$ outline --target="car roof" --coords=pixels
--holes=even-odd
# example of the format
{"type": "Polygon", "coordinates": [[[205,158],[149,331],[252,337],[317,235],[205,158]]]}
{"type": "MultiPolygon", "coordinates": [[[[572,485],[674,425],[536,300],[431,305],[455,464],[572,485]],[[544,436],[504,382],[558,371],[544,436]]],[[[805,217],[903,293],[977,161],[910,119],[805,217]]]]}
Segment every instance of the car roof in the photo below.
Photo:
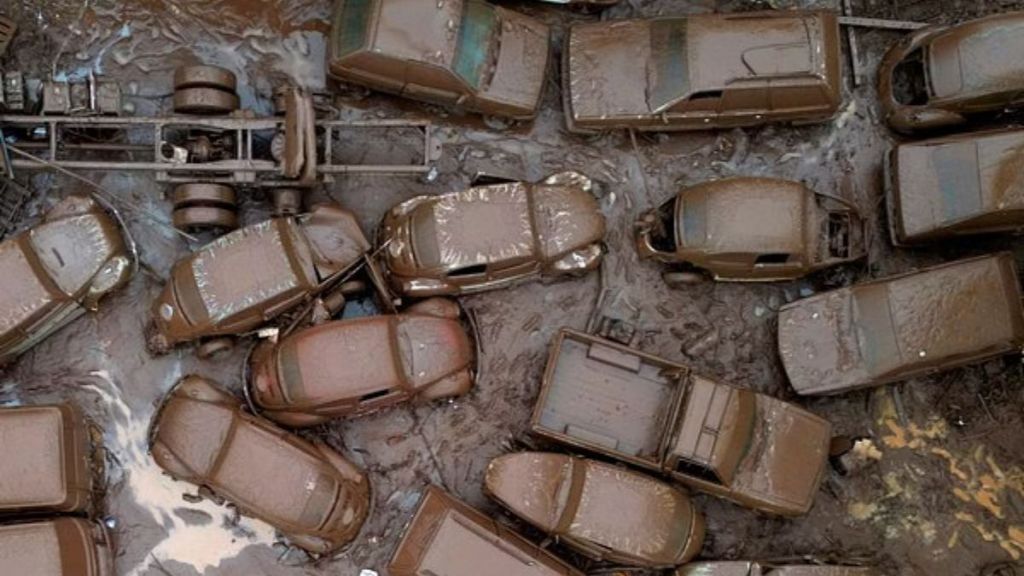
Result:
{"type": "Polygon", "coordinates": [[[732,482],[752,433],[756,400],[752,392],[717,383],[698,375],[691,375],[687,399],[675,438],[674,445],[670,446],[670,455],[684,461],[696,464],[713,471],[721,482],[729,486],[732,482]]]}
{"type": "Polygon", "coordinates": [[[112,227],[108,218],[96,212],[71,216],[42,224],[32,229],[29,233],[31,244],[48,274],[65,293],[73,295],[84,288],[107,260],[116,253],[116,243],[121,241],[110,234],[112,227]]]}
{"type": "Polygon", "coordinates": [[[605,220],[595,197],[578,186],[569,184],[544,184],[533,187],[533,200],[534,222],[537,229],[538,245],[544,259],[554,259],[598,241],[604,236],[605,220]]]}
{"type": "Polygon", "coordinates": [[[473,0],[445,0],[440,2],[417,0],[376,0],[377,8],[376,24],[370,47],[371,51],[397,58],[448,66],[454,57],[464,2],[473,0]]]}
{"type": "MultiPolygon", "coordinates": [[[[58,533],[57,522],[70,522],[69,518],[55,521],[46,521],[0,526],[0,556],[3,560],[3,567],[6,574],[29,574],[43,576],[65,576],[73,573],[64,571],[62,552],[62,543],[58,533]]],[[[72,549],[67,551],[71,557],[77,556],[72,549]]],[[[76,546],[81,548],[84,543],[80,539],[76,546]]],[[[66,542],[69,546],[77,542],[66,542]]]]}
{"type": "Polygon", "coordinates": [[[413,240],[417,258],[425,267],[451,269],[502,262],[531,257],[535,255],[535,241],[529,208],[529,188],[525,183],[516,182],[475,187],[459,192],[437,196],[415,208],[413,216],[413,240]]]}
{"type": "Polygon", "coordinates": [[[935,267],[835,290],[794,302],[781,309],[778,323],[780,355],[791,384],[801,394],[810,394],[837,391],[868,385],[899,367],[946,362],[1004,346],[1008,342],[1024,342],[1024,314],[1012,254],[1003,253],[947,263],[935,267]]]}
{"type": "Polygon", "coordinates": [[[901,145],[896,150],[896,162],[901,225],[907,236],[920,234],[990,212],[1009,209],[1024,209],[1024,133],[1023,129],[952,137],[901,145]]]}
{"type": "Polygon", "coordinates": [[[363,394],[394,388],[403,382],[404,376],[400,373],[396,354],[393,327],[394,316],[375,316],[330,322],[300,332],[281,342],[278,361],[282,387],[291,402],[301,404],[350,398],[354,400],[363,394]]]}
{"type": "Polygon", "coordinates": [[[0,509],[47,506],[61,504],[69,496],[65,466],[66,453],[65,438],[65,415],[58,406],[40,406],[36,407],[22,407],[0,410],[0,471],[0,509]]]}
{"type": "Polygon", "coordinates": [[[703,225],[704,234],[699,234],[705,241],[700,245],[693,244],[693,249],[718,254],[740,253],[759,254],[774,253],[803,254],[807,249],[807,234],[817,232],[806,229],[806,212],[811,191],[802,183],[772,178],[732,178],[704,183],[679,192],[684,206],[679,212],[679,229],[684,231],[682,241],[686,247],[687,226],[692,229],[703,225]]]}
{"type": "Polygon", "coordinates": [[[316,275],[309,246],[292,218],[275,218],[237,230],[217,239],[192,256],[189,262],[192,278],[209,318],[215,323],[294,289],[316,285],[316,275]]]}
{"type": "Polygon", "coordinates": [[[978,19],[949,29],[935,37],[929,45],[928,60],[930,82],[934,97],[945,98],[1003,91],[1011,89],[1024,90],[1024,60],[1016,56],[1024,50],[1024,13],[1013,13],[978,19]]]}
{"type": "Polygon", "coordinates": [[[3,278],[0,293],[0,339],[6,337],[36,314],[54,302],[56,295],[40,277],[39,273],[29,260],[22,243],[23,237],[19,236],[0,243],[0,274],[3,278]]]}

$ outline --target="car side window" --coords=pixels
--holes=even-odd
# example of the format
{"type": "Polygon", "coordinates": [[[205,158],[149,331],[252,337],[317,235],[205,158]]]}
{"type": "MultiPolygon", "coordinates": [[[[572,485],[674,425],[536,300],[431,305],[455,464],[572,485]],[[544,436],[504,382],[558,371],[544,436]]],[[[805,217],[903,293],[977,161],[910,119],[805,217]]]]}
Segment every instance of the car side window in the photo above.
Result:
{"type": "Polygon", "coordinates": [[[449,277],[469,277],[482,275],[486,273],[487,267],[485,264],[477,264],[462,267],[451,270],[448,274],[449,277]]]}
{"type": "Polygon", "coordinates": [[[363,394],[359,399],[359,404],[367,404],[390,397],[397,393],[397,391],[392,389],[383,389],[363,394]]]}
{"type": "Polygon", "coordinates": [[[789,263],[790,259],[790,254],[784,253],[767,253],[765,254],[761,254],[757,256],[754,262],[755,266],[761,266],[780,265],[789,263]]]}
{"type": "Polygon", "coordinates": [[[681,475],[696,478],[703,481],[719,485],[724,485],[715,472],[709,468],[700,464],[691,461],[680,459],[675,464],[675,472],[681,475]]]}
{"type": "Polygon", "coordinates": [[[720,90],[711,90],[707,91],[696,92],[672,107],[670,112],[714,112],[718,110],[721,104],[724,92],[720,90]]]}
{"type": "Polygon", "coordinates": [[[411,84],[455,95],[466,93],[468,88],[448,69],[421,62],[409,62],[407,70],[407,81],[411,84]]]}

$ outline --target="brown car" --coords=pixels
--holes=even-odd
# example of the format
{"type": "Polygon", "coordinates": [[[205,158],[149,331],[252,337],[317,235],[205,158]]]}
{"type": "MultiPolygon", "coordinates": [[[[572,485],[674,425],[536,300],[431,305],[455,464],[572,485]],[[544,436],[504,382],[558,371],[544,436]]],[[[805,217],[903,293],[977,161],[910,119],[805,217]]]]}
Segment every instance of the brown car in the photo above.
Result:
{"type": "Polygon", "coordinates": [[[524,452],[497,457],[490,463],[485,476],[485,491],[519,517],[581,553],[596,560],[641,567],[668,568],[682,564],[699,554],[704,540],[704,520],[684,491],[645,475],[621,467],[592,460],[555,453],[524,452]]]}
{"type": "Polygon", "coordinates": [[[929,374],[1021,350],[1024,345],[1024,308],[1013,254],[1000,254],[958,261],[828,292],[794,302],[780,309],[778,323],[779,348],[785,370],[794,389],[801,395],[835,394],[929,374]]]}
{"type": "Polygon", "coordinates": [[[167,396],[153,418],[150,433],[150,451],[157,464],[174,478],[198,485],[235,504],[243,514],[258,518],[277,528],[295,545],[313,553],[332,552],[349,543],[357,536],[370,510],[370,484],[364,473],[325,444],[308,442],[242,410],[241,402],[209,381],[197,376],[188,376],[178,383],[167,396]]]}
{"type": "Polygon", "coordinates": [[[959,238],[966,235],[1003,232],[1018,233],[1024,229],[1024,184],[1019,171],[1024,164],[1024,130],[1001,130],[989,132],[959,135],[899,145],[889,153],[885,180],[890,232],[894,243],[900,245],[959,238]]]}
{"type": "Polygon", "coordinates": [[[57,204],[36,227],[0,243],[0,365],[5,364],[86,312],[96,310],[102,298],[128,283],[136,265],[134,246],[113,210],[104,208],[96,201],[84,196],[69,196],[57,204]]]}
{"type": "Polygon", "coordinates": [[[964,124],[974,115],[1019,107],[1024,103],[1024,59],[1019,58],[1024,49],[1024,11],[991,16],[953,26],[929,26],[909,34],[887,52],[880,66],[879,96],[887,122],[895,130],[905,133],[964,124]]]}
{"type": "Polygon", "coordinates": [[[453,301],[432,299],[419,303],[396,315],[381,315],[330,322],[295,333],[254,353],[251,363],[251,378],[246,389],[248,396],[264,416],[287,426],[312,426],[336,417],[364,414],[408,400],[427,401],[458,396],[468,392],[473,384],[474,344],[459,320],[460,308],[453,301]]]}
{"type": "Polygon", "coordinates": [[[466,294],[503,287],[527,278],[539,276],[581,275],[598,267],[604,252],[602,241],[605,231],[605,219],[591,190],[593,185],[589,178],[576,172],[563,172],[536,184],[509,182],[473,187],[465,191],[434,196],[419,196],[398,204],[386,214],[380,227],[378,242],[383,251],[385,264],[393,288],[400,294],[411,297],[466,294]]]}
{"type": "Polygon", "coordinates": [[[88,427],[81,413],[70,404],[0,408],[0,515],[39,513],[90,513],[93,505],[93,448],[88,427]]]}
{"type": "Polygon", "coordinates": [[[103,526],[78,518],[66,517],[21,524],[0,525],[0,574],[12,576],[114,576],[113,552],[109,535],[103,526]]]}
{"type": "Polygon", "coordinates": [[[204,339],[213,339],[199,348],[200,355],[208,355],[228,345],[224,338],[242,334],[260,328],[276,317],[310,300],[324,288],[326,282],[359,262],[370,247],[354,216],[335,205],[321,204],[305,216],[275,218],[237,230],[218,239],[174,265],[168,283],[152,306],[155,334],[149,341],[155,352],[164,352],[176,344],[204,339]]]}
{"type": "Polygon", "coordinates": [[[816,271],[857,260],[866,256],[864,223],[855,207],[844,200],[815,192],[798,182],[767,178],[732,178],[701,184],[682,190],[674,197],[642,217],[637,226],[637,245],[640,256],[673,265],[675,270],[663,276],[670,285],[698,282],[709,276],[719,281],[775,281],[796,279],[816,271]]]}
{"type": "Polygon", "coordinates": [[[549,56],[550,30],[543,22],[481,0],[447,0],[440,2],[417,0],[336,0],[329,39],[328,70],[333,78],[416,100],[452,106],[489,115],[531,120],[536,115],[545,83],[549,56]]]}
{"type": "Polygon", "coordinates": [[[831,12],[782,11],[729,14],[712,14],[575,24],[569,29],[563,54],[563,94],[567,127],[575,133],[624,128],[655,131],[695,130],[758,125],[778,121],[821,122],[834,116],[842,102],[839,30],[836,15],[831,12]]]}
{"type": "Polygon", "coordinates": [[[676,570],[673,576],[882,576],[875,568],[862,567],[822,565],[817,564],[738,561],[720,561],[691,563],[676,570]]]}
{"type": "Polygon", "coordinates": [[[453,497],[437,487],[429,486],[424,492],[417,511],[405,531],[388,568],[388,576],[584,576],[580,572],[494,520],[453,497]]]}
{"type": "Polygon", "coordinates": [[[666,475],[693,488],[732,500],[747,507],[787,516],[801,515],[810,509],[825,472],[832,426],[821,418],[791,404],[748,390],[722,384],[692,373],[688,367],[583,333],[564,328],[555,338],[531,423],[531,430],[539,436],[666,475]]]}

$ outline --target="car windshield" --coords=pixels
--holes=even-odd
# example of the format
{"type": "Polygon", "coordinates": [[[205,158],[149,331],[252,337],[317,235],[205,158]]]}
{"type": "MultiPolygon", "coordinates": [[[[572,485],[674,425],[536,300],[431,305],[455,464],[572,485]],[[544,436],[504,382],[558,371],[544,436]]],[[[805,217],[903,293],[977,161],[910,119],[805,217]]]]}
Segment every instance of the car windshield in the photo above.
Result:
{"type": "Polygon", "coordinates": [[[111,250],[98,221],[91,216],[79,216],[57,222],[41,225],[30,232],[31,245],[49,275],[65,294],[72,296],[84,288],[111,254],[111,250]]]}
{"type": "Polygon", "coordinates": [[[366,43],[372,11],[375,0],[345,0],[337,3],[332,29],[334,33],[333,38],[333,50],[335,57],[342,57],[361,49],[366,43]]]}
{"type": "Polygon", "coordinates": [[[652,22],[650,31],[651,55],[648,72],[648,105],[652,113],[656,112],[684,97],[690,90],[687,44],[687,24],[685,19],[663,19],[652,22]]]}
{"type": "Polygon", "coordinates": [[[455,73],[475,89],[481,89],[496,35],[498,20],[496,12],[493,7],[483,2],[470,1],[465,4],[459,35],[455,59],[453,66],[455,73]]]}
{"type": "Polygon", "coordinates": [[[663,204],[657,211],[657,217],[653,227],[650,233],[651,243],[654,248],[659,251],[668,253],[675,252],[676,248],[676,205],[679,197],[674,197],[663,204]]]}

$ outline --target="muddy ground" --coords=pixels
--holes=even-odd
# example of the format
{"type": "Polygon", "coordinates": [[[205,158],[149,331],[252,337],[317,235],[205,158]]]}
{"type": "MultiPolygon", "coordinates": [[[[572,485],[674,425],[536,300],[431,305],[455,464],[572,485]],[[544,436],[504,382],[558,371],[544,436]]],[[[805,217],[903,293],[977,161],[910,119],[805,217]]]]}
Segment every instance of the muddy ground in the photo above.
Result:
{"type": "MultiPolygon", "coordinates": [[[[0,377],[0,402],[12,404],[72,399],[84,407],[104,432],[109,476],[103,515],[116,534],[118,572],[125,575],[355,575],[383,569],[425,483],[437,483],[496,515],[501,512],[480,493],[482,473],[489,458],[522,444],[549,341],[560,326],[583,328],[603,288],[609,291],[599,313],[634,321],[643,331],[642,347],[727,381],[795,401],[777,358],[774,332],[777,309],[784,303],[832,286],[1007,247],[1024,256],[1024,242],[1010,239],[969,240],[920,250],[894,250],[888,242],[881,207],[881,160],[894,139],[880,124],[873,79],[878,60],[898,32],[858,31],[866,81],[855,89],[848,78],[844,110],[831,124],[808,128],[777,127],[667,136],[612,135],[588,141],[564,133],[556,70],[552,71],[542,114],[534,124],[498,132],[472,118],[328,84],[324,79],[323,52],[329,0],[5,0],[0,9],[23,27],[3,67],[59,77],[94,71],[122,80],[138,115],[167,110],[172,68],[200,60],[238,72],[244,105],[266,114],[273,83],[288,78],[321,91],[333,90],[345,117],[428,117],[436,120],[445,149],[434,183],[414,178],[349,178],[323,191],[359,215],[368,233],[389,205],[418,194],[458,190],[480,169],[533,180],[570,167],[608,183],[602,204],[610,223],[609,254],[599,275],[546,285],[532,284],[464,299],[479,318],[483,372],[473,393],[457,401],[391,411],[311,430],[371,472],[376,510],[359,539],[344,553],[315,561],[277,542],[272,528],[195,497],[195,488],[163,477],[145,453],[144,435],[155,401],[183,374],[200,372],[238,391],[244,346],[218,362],[199,362],[188,348],[154,359],[142,345],[148,308],[174,260],[195,247],[152,221],[169,219],[163,188],[146,175],[88,174],[111,194],[138,207],[127,215],[142,252],[143,269],[127,289],[109,299],[98,314],[81,319],[25,355],[0,377]],[[850,198],[873,224],[868,263],[801,282],[763,286],[711,284],[670,291],[661,282],[657,265],[638,261],[630,239],[635,215],[671,196],[679,185],[732,175],[767,175],[804,180],[814,188],[850,198]]],[[[879,563],[887,574],[968,576],[987,563],[1018,558],[1024,551],[1024,381],[1020,359],[999,360],[880,390],[800,403],[830,419],[840,433],[870,437],[874,447],[863,470],[845,477],[831,473],[809,515],[792,521],[769,518],[707,496],[695,496],[709,523],[703,559],[807,555],[879,563]]],[[[1022,1],[867,0],[856,5],[859,15],[943,22],[1024,7],[1022,1]]],[[[754,2],[625,0],[602,18],[750,9],[754,2]]],[[[66,193],[88,190],[73,180],[41,175],[32,178],[40,193],[27,208],[24,226],[66,193]]],[[[559,38],[566,22],[600,17],[524,1],[507,3],[553,23],[559,38]]],[[[404,149],[401,142],[376,141],[352,146],[352,154],[383,154],[404,149]]],[[[250,223],[268,214],[267,199],[248,193],[242,214],[250,223]]],[[[838,1],[774,2],[769,4],[837,7],[838,1]]]]}

